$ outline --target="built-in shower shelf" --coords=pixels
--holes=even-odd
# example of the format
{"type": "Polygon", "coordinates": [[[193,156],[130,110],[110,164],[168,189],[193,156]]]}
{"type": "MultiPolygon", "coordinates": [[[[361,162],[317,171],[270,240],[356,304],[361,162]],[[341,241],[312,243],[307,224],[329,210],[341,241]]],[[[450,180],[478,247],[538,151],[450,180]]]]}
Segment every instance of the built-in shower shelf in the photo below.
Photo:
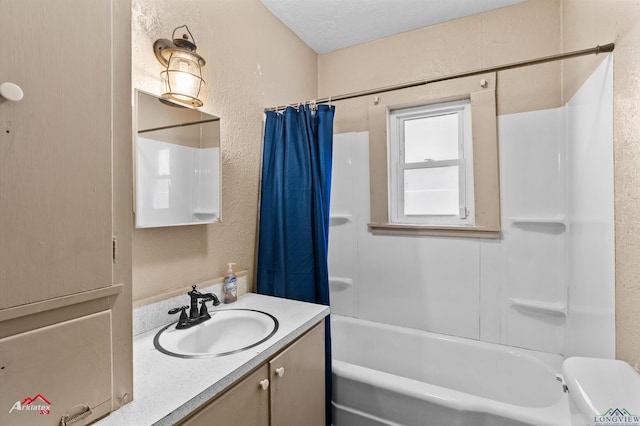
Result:
{"type": "Polygon", "coordinates": [[[345,224],[352,221],[352,216],[350,215],[330,215],[330,226],[336,226],[345,224]]]}
{"type": "Polygon", "coordinates": [[[567,304],[560,302],[550,302],[531,299],[513,298],[509,298],[509,300],[514,307],[518,309],[530,311],[548,315],[567,318],[567,304]]]}
{"type": "Polygon", "coordinates": [[[523,216],[517,216],[515,217],[509,217],[509,220],[515,225],[537,225],[562,226],[566,226],[565,216],[557,216],[539,217],[533,216],[529,217],[523,216]]]}
{"type": "Polygon", "coordinates": [[[351,278],[339,277],[331,277],[330,275],[329,280],[329,285],[331,290],[337,291],[341,291],[345,290],[349,288],[353,285],[353,281],[351,278]]]}
{"type": "Polygon", "coordinates": [[[198,209],[194,209],[193,212],[193,214],[197,215],[206,216],[216,216],[218,215],[218,211],[216,210],[210,210],[198,209]]]}

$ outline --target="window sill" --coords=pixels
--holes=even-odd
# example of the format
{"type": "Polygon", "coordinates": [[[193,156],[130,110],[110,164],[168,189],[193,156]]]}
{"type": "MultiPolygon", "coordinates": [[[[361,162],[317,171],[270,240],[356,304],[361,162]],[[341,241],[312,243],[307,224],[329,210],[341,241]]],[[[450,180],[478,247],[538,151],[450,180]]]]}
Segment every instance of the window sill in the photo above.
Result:
{"type": "Polygon", "coordinates": [[[472,226],[465,227],[443,226],[434,226],[416,225],[402,224],[380,223],[371,223],[367,225],[373,234],[383,234],[433,236],[459,237],[468,238],[483,238],[496,239],[500,237],[500,228],[472,226]]]}

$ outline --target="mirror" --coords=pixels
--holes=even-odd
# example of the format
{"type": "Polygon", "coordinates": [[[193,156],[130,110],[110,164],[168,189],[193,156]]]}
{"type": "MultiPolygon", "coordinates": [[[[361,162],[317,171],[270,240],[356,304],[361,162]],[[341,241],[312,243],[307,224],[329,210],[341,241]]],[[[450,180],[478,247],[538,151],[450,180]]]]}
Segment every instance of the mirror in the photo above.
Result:
{"type": "Polygon", "coordinates": [[[220,147],[220,119],[212,115],[176,104],[136,89],[135,100],[134,134],[135,146],[134,160],[135,180],[135,228],[159,227],[214,223],[220,221],[221,166],[220,147]]]}

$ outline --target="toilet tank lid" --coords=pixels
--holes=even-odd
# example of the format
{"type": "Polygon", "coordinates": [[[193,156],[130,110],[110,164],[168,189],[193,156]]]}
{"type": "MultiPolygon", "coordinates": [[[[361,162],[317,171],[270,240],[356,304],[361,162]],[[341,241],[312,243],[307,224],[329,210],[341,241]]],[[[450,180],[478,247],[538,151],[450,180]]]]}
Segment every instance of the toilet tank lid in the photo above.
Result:
{"type": "Polygon", "coordinates": [[[618,360],[582,357],[569,357],[562,363],[562,373],[570,395],[582,413],[588,418],[610,414],[618,408],[623,414],[640,415],[640,374],[626,362],[618,360]]]}

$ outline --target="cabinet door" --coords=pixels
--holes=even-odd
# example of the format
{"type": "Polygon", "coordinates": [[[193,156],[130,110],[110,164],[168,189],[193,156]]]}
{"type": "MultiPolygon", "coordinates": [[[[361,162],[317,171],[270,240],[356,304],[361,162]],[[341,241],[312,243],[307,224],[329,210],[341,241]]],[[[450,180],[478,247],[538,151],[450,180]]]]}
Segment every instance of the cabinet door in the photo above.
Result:
{"type": "Polygon", "coordinates": [[[271,380],[271,426],[303,425],[308,426],[325,426],[325,379],[324,322],[321,322],[269,363],[269,372],[271,380]]]}
{"type": "Polygon", "coordinates": [[[112,282],[112,175],[111,107],[112,67],[111,0],[68,0],[62,1],[22,0],[0,0],[0,39],[12,41],[0,44],[0,80],[17,83],[24,90],[24,97],[20,102],[0,101],[0,233],[0,309],[12,307],[109,286],[112,282]],[[64,45],[66,49],[52,48],[52,45],[64,45]]]}
{"type": "Polygon", "coordinates": [[[111,311],[105,311],[0,339],[0,400],[2,404],[0,412],[0,425],[25,426],[58,426],[62,416],[81,413],[83,404],[91,409],[92,413],[76,426],[86,424],[108,413],[111,409],[111,340],[103,338],[111,333],[111,311]]]}
{"type": "Polygon", "coordinates": [[[225,392],[224,394],[213,401],[183,422],[180,426],[209,426],[213,425],[254,426],[269,426],[269,388],[263,389],[261,382],[268,379],[268,365],[263,365],[262,367],[225,392]]]}

